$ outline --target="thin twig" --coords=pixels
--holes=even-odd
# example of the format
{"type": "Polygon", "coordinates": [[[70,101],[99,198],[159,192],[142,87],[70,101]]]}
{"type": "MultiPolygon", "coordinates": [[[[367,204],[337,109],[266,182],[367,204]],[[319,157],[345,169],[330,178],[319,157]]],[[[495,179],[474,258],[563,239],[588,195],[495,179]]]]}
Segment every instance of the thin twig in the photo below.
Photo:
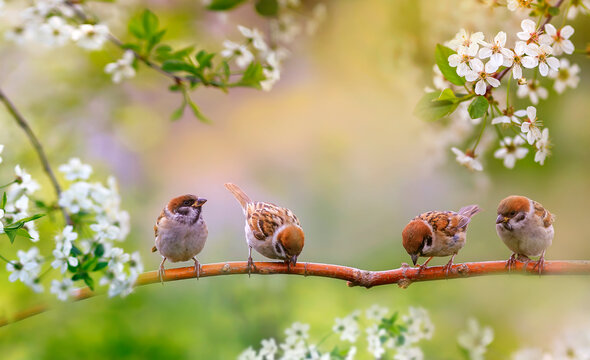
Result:
{"type": "MultiPolygon", "coordinates": [[[[34,133],[26,120],[12,102],[0,88],[0,100],[6,107],[8,111],[23,130],[34,148],[42,164],[43,169],[49,178],[58,200],[60,197],[62,190],[51,167],[48,159],[43,147],[34,133]]],[[[67,224],[71,224],[70,216],[64,208],[60,206],[64,219],[67,224]]]]}
{"type": "MultiPolygon", "coordinates": [[[[406,288],[414,282],[454,279],[489,275],[512,274],[524,274],[539,275],[538,269],[534,267],[536,262],[530,262],[526,263],[517,261],[515,267],[510,271],[506,268],[507,261],[488,261],[457,264],[453,265],[447,276],[444,266],[435,266],[426,268],[420,271],[418,267],[411,267],[403,263],[401,268],[382,271],[371,271],[338,265],[314,263],[300,263],[289,269],[283,262],[255,262],[255,266],[252,270],[252,274],[266,275],[283,274],[332,278],[347,281],[348,287],[361,286],[367,288],[383,285],[395,284],[402,288],[406,288]]],[[[541,275],[590,275],[590,261],[546,261],[541,275]]],[[[200,278],[227,275],[248,274],[248,262],[223,262],[203,265],[200,272],[200,278]]],[[[194,267],[166,269],[163,281],[167,282],[195,278],[194,267]]],[[[0,327],[41,313],[49,309],[45,306],[38,306],[18,313],[10,319],[0,320],[0,327]]],[[[157,271],[150,271],[140,275],[135,285],[136,287],[160,282],[157,271]]],[[[86,288],[76,289],[72,295],[73,301],[79,301],[101,294],[86,288]]]]}

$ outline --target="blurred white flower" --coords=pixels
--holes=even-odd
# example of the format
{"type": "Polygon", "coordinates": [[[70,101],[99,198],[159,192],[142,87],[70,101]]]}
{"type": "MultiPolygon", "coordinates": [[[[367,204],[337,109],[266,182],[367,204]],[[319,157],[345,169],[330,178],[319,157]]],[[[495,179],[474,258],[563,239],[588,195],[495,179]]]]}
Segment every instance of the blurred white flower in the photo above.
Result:
{"type": "Polygon", "coordinates": [[[271,339],[263,339],[261,342],[261,348],[259,351],[259,355],[262,359],[267,360],[274,360],[276,354],[278,350],[278,347],[276,342],[274,338],[269,338],[271,339]]]}
{"type": "Polygon", "coordinates": [[[39,26],[38,31],[38,37],[39,41],[45,45],[50,47],[59,46],[63,46],[70,40],[72,36],[73,28],[66,23],[64,19],[58,16],[52,16],[44,23],[39,26]]]}
{"type": "Polygon", "coordinates": [[[533,68],[538,65],[539,69],[539,73],[543,76],[547,76],[550,68],[556,72],[559,68],[559,60],[555,57],[551,56],[553,53],[553,49],[549,45],[543,44],[539,45],[535,44],[529,44],[525,50],[526,55],[523,59],[523,66],[529,68],[533,68]]]}
{"type": "Polygon", "coordinates": [[[573,26],[567,25],[562,28],[558,30],[551,24],[545,24],[545,34],[541,35],[543,39],[541,41],[552,45],[554,55],[561,55],[562,53],[571,54],[574,52],[575,48],[573,44],[569,39],[573,34],[574,30],[573,26]]]}
{"type": "Polygon", "coordinates": [[[253,350],[252,347],[249,347],[240,354],[237,359],[240,360],[261,360],[261,358],[257,356],[256,351],[253,350]]]}
{"type": "Polygon", "coordinates": [[[257,28],[250,29],[244,26],[238,25],[238,29],[243,36],[252,43],[252,46],[256,49],[262,52],[266,52],[268,50],[268,46],[265,41],[261,32],[257,28]]]}
{"type": "Polygon", "coordinates": [[[280,65],[275,52],[270,52],[266,58],[267,66],[263,70],[263,74],[265,75],[265,79],[259,83],[264,91],[270,91],[274,85],[280,78],[280,71],[279,67],[280,65]]]}
{"type": "Polygon", "coordinates": [[[523,31],[517,33],[517,37],[521,40],[526,42],[528,44],[538,44],[539,40],[539,32],[537,31],[535,22],[529,19],[524,19],[521,23],[521,27],[523,31]]]}
{"type": "Polygon", "coordinates": [[[508,10],[513,11],[525,11],[529,9],[531,5],[532,1],[533,0],[508,0],[507,2],[507,6],[508,10]]]}
{"type": "Polygon", "coordinates": [[[17,183],[13,185],[15,187],[19,189],[24,191],[28,195],[29,195],[40,189],[40,185],[36,181],[32,179],[31,175],[26,172],[25,170],[20,167],[20,165],[16,165],[14,170],[17,178],[17,183]]]}
{"type": "Polygon", "coordinates": [[[129,271],[130,275],[129,277],[130,281],[134,283],[137,279],[138,275],[142,273],[144,269],[140,256],[139,252],[135,251],[137,252],[133,252],[130,256],[129,265],[129,271]]]}
{"type": "Polygon", "coordinates": [[[113,247],[108,251],[104,254],[105,259],[108,259],[108,266],[115,274],[119,274],[123,272],[124,266],[130,259],[130,255],[124,252],[124,250],[120,248],[113,247]]]}
{"type": "Polygon", "coordinates": [[[468,71],[465,75],[466,80],[472,82],[477,81],[475,88],[475,93],[479,95],[485,95],[488,83],[492,87],[497,87],[500,85],[500,81],[492,76],[498,68],[493,62],[489,61],[486,63],[484,68],[482,61],[473,61],[471,64],[472,70],[468,71]]]}
{"type": "Polygon", "coordinates": [[[494,152],[494,157],[498,159],[503,159],[504,166],[510,169],[514,168],[516,160],[524,158],[527,154],[529,150],[526,148],[519,146],[525,144],[524,140],[521,136],[517,135],[514,138],[506,137],[500,141],[500,148],[494,152]]]}
{"type": "Polygon", "coordinates": [[[108,293],[109,297],[113,297],[119,295],[122,297],[129,295],[133,290],[133,282],[123,277],[116,277],[110,282],[108,293]]]}
{"type": "Polygon", "coordinates": [[[285,330],[285,334],[287,335],[286,342],[288,344],[294,344],[300,341],[304,341],[309,338],[309,334],[308,334],[310,326],[309,324],[304,324],[299,322],[295,322],[290,327],[285,330]]]}
{"type": "Polygon", "coordinates": [[[279,16],[278,20],[271,22],[271,31],[276,37],[278,41],[282,42],[287,44],[292,42],[301,32],[301,25],[297,21],[294,16],[288,13],[284,13],[279,16]]]}
{"type": "Polygon", "coordinates": [[[4,34],[4,38],[8,41],[12,41],[18,45],[21,45],[32,38],[32,33],[31,29],[23,25],[15,26],[7,30],[4,34]]]}
{"type": "Polygon", "coordinates": [[[63,191],[58,202],[59,205],[67,210],[71,213],[78,213],[84,211],[92,211],[94,207],[93,203],[89,196],[90,194],[90,183],[80,181],[74,183],[67,189],[63,191]]]}
{"type": "Polygon", "coordinates": [[[481,41],[482,48],[479,51],[479,57],[482,59],[490,58],[490,61],[497,67],[502,66],[504,62],[504,58],[512,58],[512,51],[505,47],[506,41],[506,32],[500,31],[494,38],[492,43],[488,43],[484,41],[481,41]]]}
{"type": "Polygon", "coordinates": [[[460,164],[466,167],[470,170],[475,171],[483,171],[483,166],[479,161],[475,159],[475,155],[470,152],[468,153],[462,151],[456,147],[452,147],[451,150],[456,156],[456,161],[460,164]]]}
{"type": "Polygon", "coordinates": [[[567,8],[567,19],[572,20],[576,17],[578,13],[585,14],[590,14],[590,0],[576,0],[571,2],[567,8]]]}
{"type": "Polygon", "coordinates": [[[550,153],[549,128],[544,128],[541,135],[540,139],[536,140],[535,146],[537,150],[535,154],[534,161],[540,163],[538,164],[543,165],[546,158],[550,153]]]}
{"type": "Polygon", "coordinates": [[[100,219],[98,223],[92,224],[90,225],[90,229],[96,233],[96,239],[99,241],[111,241],[119,239],[119,234],[120,230],[118,227],[111,224],[103,219],[100,219]]]}
{"type": "Polygon", "coordinates": [[[530,349],[522,349],[512,354],[512,360],[550,360],[550,356],[548,354],[544,354],[540,349],[532,348],[528,348],[530,349]],[[548,356],[549,358],[545,357],[548,356]]]}
{"type": "Polygon", "coordinates": [[[374,358],[379,359],[385,353],[385,349],[382,343],[381,338],[388,338],[388,334],[384,329],[380,329],[376,324],[374,324],[366,328],[367,338],[366,338],[368,345],[367,350],[374,358]]]}
{"type": "Polygon", "coordinates": [[[521,132],[527,135],[527,142],[531,145],[537,140],[541,138],[541,132],[540,128],[542,125],[541,121],[537,118],[536,113],[537,112],[536,108],[532,106],[528,106],[526,111],[527,117],[523,119],[521,126],[521,132]]]}
{"type": "Polygon", "coordinates": [[[374,304],[365,311],[365,316],[370,320],[380,321],[384,318],[386,317],[389,312],[389,310],[387,307],[383,307],[376,304],[374,304]]]}
{"type": "Polygon", "coordinates": [[[72,242],[79,237],[77,233],[72,231],[72,225],[67,225],[61,233],[55,237],[56,243],[56,247],[53,251],[53,255],[55,258],[51,265],[54,268],[60,268],[61,272],[65,273],[68,267],[68,264],[74,267],[78,265],[78,260],[75,256],[71,256],[72,242]]]}
{"type": "Polygon", "coordinates": [[[311,17],[306,24],[306,31],[307,35],[314,35],[319,27],[320,24],[325,20],[327,13],[327,7],[325,3],[317,3],[312,10],[311,17]]]}
{"type": "Polygon", "coordinates": [[[522,98],[528,96],[531,102],[535,105],[539,104],[539,99],[545,99],[548,97],[548,93],[547,89],[541,86],[539,80],[532,80],[523,85],[519,85],[517,92],[517,97],[522,98]]]}
{"type": "Polygon", "coordinates": [[[283,352],[283,355],[281,356],[281,360],[295,360],[304,359],[306,355],[307,349],[303,340],[301,340],[294,343],[285,342],[285,343],[279,345],[283,352]]]}
{"type": "Polygon", "coordinates": [[[58,167],[58,170],[63,173],[64,173],[66,180],[73,181],[80,179],[81,180],[87,180],[92,172],[92,166],[82,163],[79,158],[71,158],[67,164],[63,164],[58,167]]]}
{"type": "Polygon", "coordinates": [[[340,335],[340,340],[344,341],[348,341],[352,343],[356,342],[357,339],[360,333],[358,323],[352,316],[348,316],[344,318],[336,318],[335,323],[332,329],[335,333],[340,335]]]}
{"type": "Polygon", "coordinates": [[[422,352],[420,348],[416,347],[401,347],[397,349],[397,353],[396,354],[393,358],[395,360],[423,360],[424,358],[423,352],[422,352]]]}
{"type": "Polygon", "coordinates": [[[433,82],[434,88],[441,91],[445,89],[450,87],[450,82],[448,82],[440,70],[438,66],[439,65],[434,64],[433,67],[433,71],[434,73],[433,78],[433,82]]]}
{"type": "Polygon", "coordinates": [[[6,267],[7,271],[12,272],[9,276],[9,281],[14,282],[18,280],[33,288],[36,291],[40,289],[34,285],[41,270],[41,265],[43,261],[40,255],[37,247],[32,247],[26,252],[18,249],[17,255],[20,260],[7,263],[6,267]]]}
{"type": "Polygon", "coordinates": [[[73,281],[68,278],[64,278],[62,281],[52,280],[51,285],[50,292],[56,295],[59,300],[64,301],[68,299],[71,294],[73,287],[73,281]]]}
{"type": "Polygon", "coordinates": [[[76,29],[72,33],[72,39],[76,42],[78,46],[88,50],[97,50],[101,49],[103,45],[108,39],[109,34],[109,30],[107,26],[103,24],[92,25],[90,24],[82,24],[76,29]]]}
{"type": "Polygon", "coordinates": [[[460,333],[458,339],[459,346],[467,351],[471,360],[483,360],[488,346],[493,341],[494,335],[492,328],[487,326],[482,328],[476,320],[472,318],[468,320],[468,327],[467,331],[460,333]]]}
{"type": "Polygon", "coordinates": [[[464,29],[460,29],[460,31],[456,34],[454,38],[447,43],[448,47],[455,51],[460,52],[464,52],[468,48],[473,45],[479,45],[484,39],[484,34],[481,32],[476,32],[471,34],[464,29]]]}
{"type": "Polygon", "coordinates": [[[235,57],[236,64],[241,68],[245,68],[251,64],[254,60],[254,56],[250,50],[244,45],[238,44],[234,42],[226,39],[223,43],[224,48],[221,52],[221,56],[225,58],[230,58],[235,57]]]}
{"type": "Polygon", "coordinates": [[[422,339],[431,339],[433,335],[434,331],[434,326],[430,319],[427,312],[424,308],[420,308],[410,307],[408,314],[403,316],[402,319],[406,324],[407,328],[406,339],[407,343],[412,344],[422,339]]]}
{"type": "Polygon", "coordinates": [[[575,64],[570,65],[569,59],[563,58],[560,61],[560,66],[558,71],[552,71],[549,73],[549,77],[555,79],[554,86],[555,91],[560,94],[564,92],[567,87],[575,88],[578,86],[580,79],[578,75],[580,71],[579,65],[575,64]]]}
{"type": "Polygon", "coordinates": [[[512,74],[514,79],[521,79],[522,77],[523,55],[525,54],[526,46],[525,42],[517,42],[513,52],[511,52],[511,58],[507,59],[503,65],[506,66],[512,66],[512,74]]]}
{"type": "Polygon", "coordinates": [[[104,69],[105,73],[112,75],[112,81],[118,84],[123,80],[132,78],[135,76],[136,72],[133,66],[132,67],[135,57],[134,53],[130,50],[126,50],[121,59],[120,59],[115,62],[107,64],[104,69]]]}

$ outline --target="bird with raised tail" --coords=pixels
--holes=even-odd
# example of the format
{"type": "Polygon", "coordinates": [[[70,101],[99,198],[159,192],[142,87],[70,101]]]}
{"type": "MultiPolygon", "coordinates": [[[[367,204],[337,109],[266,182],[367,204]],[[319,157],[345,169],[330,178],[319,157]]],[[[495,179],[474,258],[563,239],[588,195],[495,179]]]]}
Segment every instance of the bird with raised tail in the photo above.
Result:
{"type": "Polygon", "coordinates": [[[230,183],[226,183],[225,186],[234,196],[241,205],[246,218],[245,225],[246,240],[249,248],[248,265],[248,273],[250,274],[254,264],[252,258],[252,248],[266,257],[273,259],[279,259],[284,261],[290,269],[291,265],[295,265],[304,245],[304,233],[301,227],[299,220],[291,210],[270,203],[251,200],[237,185],[230,183]]]}
{"type": "Polygon", "coordinates": [[[416,265],[419,257],[428,257],[424,264],[420,265],[420,270],[424,269],[430,260],[434,257],[452,256],[450,260],[445,266],[445,272],[447,275],[452,266],[454,258],[460,249],[464,247],[466,240],[466,234],[467,226],[474,215],[481,211],[478,205],[471,205],[461,208],[458,212],[446,211],[432,211],[424,213],[416,217],[406,225],[402,233],[402,242],[404,247],[412,259],[414,265],[416,265]]]}
{"type": "Polygon", "coordinates": [[[167,259],[173,262],[187,261],[193,259],[195,266],[195,273],[198,280],[200,273],[200,265],[196,257],[202,250],[205,244],[208,234],[207,226],[202,216],[202,206],[208,200],[192,195],[184,195],[172,199],[162,211],[154,227],[155,237],[155,245],[152,249],[152,252],[159,251],[163,258],[158,273],[161,282],[163,282],[164,273],[164,264],[167,259]]]}
{"type": "Polygon", "coordinates": [[[538,268],[540,274],[543,269],[545,251],[552,243],[554,235],[554,227],[553,229],[554,216],[539,203],[526,197],[513,195],[506,198],[500,202],[497,210],[496,229],[499,236],[506,245],[513,253],[507,262],[507,266],[509,270],[514,266],[517,259],[524,257],[525,262],[530,261],[529,256],[540,256],[534,268],[538,268]]]}

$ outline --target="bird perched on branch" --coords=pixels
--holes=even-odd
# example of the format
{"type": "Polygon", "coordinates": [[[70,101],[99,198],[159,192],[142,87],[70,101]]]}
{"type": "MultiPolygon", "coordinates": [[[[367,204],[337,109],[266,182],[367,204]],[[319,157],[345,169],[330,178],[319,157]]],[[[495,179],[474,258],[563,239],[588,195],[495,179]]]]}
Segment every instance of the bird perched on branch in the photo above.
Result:
{"type": "Polygon", "coordinates": [[[200,253],[204,246],[208,235],[208,230],[205,222],[202,216],[202,206],[208,200],[192,195],[184,195],[172,199],[162,211],[154,227],[155,235],[155,245],[152,249],[152,252],[159,251],[163,258],[159,270],[160,281],[163,281],[164,271],[164,262],[168,259],[173,262],[194,260],[195,266],[195,273],[198,279],[200,275],[200,265],[195,256],[200,253]]]}
{"type": "Polygon", "coordinates": [[[466,229],[473,216],[482,210],[476,205],[472,205],[461,208],[458,212],[446,211],[432,211],[424,213],[416,217],[406,225],[402,233],[403,246],[411,257],[414,265],[416,265],[419,257],[429,257],[424,264],[420,266],[420,270],[424,269],[430,260],[435,256],[439,257],[448,256],[452,257],[445,267],[445,272],[448,273],[453,263],[454,258],[460,249],[465,245],[466,239],[466,229]]]}
{"type": "Polygon", "coordinates": [[[247,243],[249,248],[248,265],[248,273],[251,274],[251,269],[254,265],[251,254],[253,248],[261,254],[269,258],[284,260],[288,267],[295,265],[304,245],[304,233],[300,225],[298,218],[288,209],[269,203],[264,202],[252,201],[238,186],[231,183],[226,183],[225,186],[234,196],[240,204],[246,217],[245,230],[247,243]]]}
{"type": "Polygon", "coordinates": [[[525,262],[530,261],[529,256],[540,256],[534,268],[538,267],[539,274],[543,269],[545,251],[551,245],[554,234],[553,222],[555,217],[539,203],[526,197],[513,195],[502,200],[498,206],[496,224],[496,230],[499,236],[506,245],[513,253],[507,262],[508,270],[515,264],[517,257],[524,257],[525,262]]]}

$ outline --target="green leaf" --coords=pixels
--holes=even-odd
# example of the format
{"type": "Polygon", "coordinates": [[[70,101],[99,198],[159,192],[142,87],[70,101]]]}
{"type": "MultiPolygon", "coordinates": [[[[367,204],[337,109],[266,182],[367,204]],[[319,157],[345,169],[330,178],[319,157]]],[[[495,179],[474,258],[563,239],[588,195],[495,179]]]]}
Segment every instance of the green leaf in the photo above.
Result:
{"type": "Polygon", "coordinates": [[[195,57],[198,63],[200,68],[211,68],[212,66],[212,60],[215,55],[215,53],[208,53],[204,50],[202,50],[197,53],[196,57],[195,57]]]}
{"type": "Polygon", "coordinates": [[[9,230],[5,228],[4,231],[6,232],[4,232],[8,237],[11,244],[13,244],[15,239],[17,235],[17,230],[9,230]]]}
{"type": "Polygon", "coordinates": [[[86,274],[87,273],[77,273],[73,275],[71,279],[72,281],[76,281],[84,278],[86,274]]]}
{"type": "Polygon", "coordinates": [[[183,71],[188,72],[192,74],[197,74],[201,71],[197,67],[184,61],[175,59],[170,59],[172,60],[167,60],[162,63],[162,70],[169,72],[176,72],[183,71]]]}
{"type": "Polygon", "coordinates": [[[222,63],[223,73],[225,75],[225,79],[228,80],[231,74],[230,67],[227,61],[224,60],[222,63]]]}
{"type": "Polygon", "coordinates": [[[88,271],[95,267],[95,266],[98,262],[98,259],[95,257],[90,260],[85,262],[82,264],[82,268],[84,271],[88,271]]]}
{"type": "Polygon", "coordinates": [[[187,102],[191,109],[193,113],[201,122],[206,123],[211,123],[210,119],[209,119],[202,113],[197,105],[189,98],[187,102]]]}
{"type": "Polygon", "coordinates": [[[85,273],[85,277],[84,275],[83,279],[86,284],[90,289],[90,290],[94,291],[94,280],[88,275],[90,274],[85,273]]]}
{"type": "Polygon", "coordinates": [[[174,121],[175,121],[181,118],[184,113],[184,110],[186,106],[186,102],[183,101],[182,105],[171,114],[171,120],[174,121]]]}
{"type": "Polygon", "coordinates": [[[470,104],[468,107],[468,112],[471,118],[474,119],[482,118],[487,111],[489,106],[488,100],[483,96],[477,96],[470,104]]]}
{"type": "Polygon", "coordinates": [[[439,96],[439,92],[432,92],[430,93],[426,93],[420,100],[416,106],[414,110],[414,115],[426,121],[435,121],[448,115],[452,113],[458,106],[458,102],[454,102],[447,100],[437,100],[439,96]]]}
{"type": "Polygon", "coordinates": [[[273,17],[277,16],[279,8],[278,1],[276,0],[258,0],[255,5],[255,8],[258,13],[263,16],[269,17],[273,17]]]}
{"type": "Polygon", "coordinates": [[[156,15],[148,9],[145,9],[141,16],[141,20],[144,32],[146,36],[146,37],[150,37],[155,34],[157,30],[159,25],[159,21],[156,15]]]}
{"type": "Polygon", "coordinates": [[[240,85],[260,89],[260,82],[265,79],[263,72],[263,68],[261,64],[257,62],[252,62],[245,71],[240,81],[240,85]]]}
{"type": "Polygon", "coordinates": [[[37,219],[41,217],[45,216],[45,214],[37,214],[30,217],[24,218],[19,220],[4,227],[5,231],[8,229],[9,230],[17,230],[23,227],[25,223],[36,220],[37,219]]]}
{"type": "Polygon", "coordinates": [[[5,208],[5,206],[7,202],[7,196],[6,192],[4,192],[2,198],[1,202],[0,203],[0,209],[4,210],[5,208]]]}
{"type": "Polygon", "coordinates": [[[457,98],[454,93],[451,89],[447,88],[442,91],[437,99],[438,100],[446,100],[454,102],[458,99],[457,98]]]}
{"type": "Polygon", "coordinates": [[[443,45],[437,44],[435,52],[435,59],[436,63],[443,75],[447,80],[453,84],[461,86],[465,84],[465,79],[456,73],[456,68],[451,67],[448,61],[448,57],[453,54],[456,54],[456,52],[449,48],[443,45]]]}
{"type": "Polygon", "coordinates": [[[94,251],[94,255],[97,257],[102,257],[104,255],[105,251],[104,245],[102,244],[98,244],[95,249],[94,251]]]}
{"type": "Polygon", "coordinates": [[[554,16],[560,15],[559,14],[559,7],[549,7],[548,10],[549,15],[554,16]]]}
{"type": "Polygon", "coordinates": [[[102,270],[102,269],[107,267],[108,263],[109,262],[98,262],[94,268],[93,271],[97,271],[102,270]]]}
{"type": "Polygon", "coordinates": [[[139,39],[143,39],[146,38],[146,34],[144,30],[143,24],[141,18],[138,16],[134,16],[136,17],[131,18],[128,24],[128,31],[134,36],[139,39]]]}
{"type": "Polygon", "coordinates": [[[206,7],[210,10],[217,11],[222,11],[231,9],[239,5],[245,1],[246,0],[214,0],[206,7]]]}
{"type": "Polygon", "coordinates": [[[146,48],[147,53],[150,53],[154,47],[155,46],[160,42],[166,32],[165,28],[164,30],[157,32],[150,37],[147,43],[146,48]]]}

